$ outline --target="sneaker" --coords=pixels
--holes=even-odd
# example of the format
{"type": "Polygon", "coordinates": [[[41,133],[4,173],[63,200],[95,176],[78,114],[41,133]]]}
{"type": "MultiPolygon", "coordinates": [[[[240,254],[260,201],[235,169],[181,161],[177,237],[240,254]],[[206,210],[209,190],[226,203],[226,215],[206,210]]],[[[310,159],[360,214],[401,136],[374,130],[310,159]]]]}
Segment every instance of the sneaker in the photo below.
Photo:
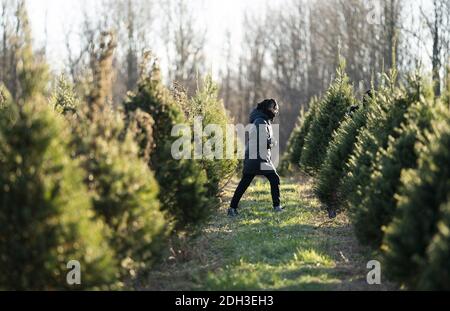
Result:
{"type": "Polygon", "coordinates": [[[329,219],[333,219],[337,217],[337,214],[335,210],[333,209],[328,209],[328,213],[329,219]]]}
{"type": "Polygon", "coordinates": [[[274,211],[278,213],[280,212],[284,212],[284,209],[280,206],[276,207],[275,206],[274,211]]]}
{"type": "Polygon", "coordinates": [[[234,208],[230,208],[228,211],[228,216],[231,217],[235,217],[239,215],[238,210],[234,208]]]}

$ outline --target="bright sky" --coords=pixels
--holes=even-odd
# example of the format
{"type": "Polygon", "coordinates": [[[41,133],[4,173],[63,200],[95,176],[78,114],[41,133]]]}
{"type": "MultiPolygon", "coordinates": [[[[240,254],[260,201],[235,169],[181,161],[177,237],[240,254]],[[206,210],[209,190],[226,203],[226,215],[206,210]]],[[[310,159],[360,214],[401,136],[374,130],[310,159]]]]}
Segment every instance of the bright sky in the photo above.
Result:
{"type": "MultiPolygon", "coordinates": [[[[242,33],[242,17],[246,11],[257,12],[262,10],[267,0],[188,0],[198,14],[198,23],[207,27],[208,31],[208,42],[206,47],[206,51],[212,72],[216,72],[219,65],[223,63],[223,57],[226,51],[224,49],[226,45],[225,38],[225,34],[228,29],[231,33],[233,42],[238,47],[242,33]]],[[[54,69],[62,69],[65,52],[65,34],[70,28],[76,34],[83,10],[83,6],[90,5],[98,0],[87,1],[83,0],[29,0],[28,3],[29,12],[33,28],[33,34],[37,44],[42,44],[47,36],[48,54],[54,69]]]]}
{"type": "MultiPolygon", "coordinates": [[[[238,56],[242,33],[242,19],[245,12],[256,13],[262,13],[267,3],[281,5],[290,0],[244,0],[186,0],[196,10],[198,24],[208,29],[208,41],[205,48],[208,59],[208,67],[214,75],[224,63],[224,58],[226,51],[226,38],[225,34],[228,29],[231,33],[234,53],[238,56]]],[[[34,38],[38,46],[43,44],[43,40],[47,37],[48,54],[52,67],[57,70],[63,68],[65,56],[65,33],[72,29],[74,36],[73,46],[77,45],[76,40],[83,9],[91,7],[96,3],[101,3],[102,0],[28,0],[29,13],[32,22],[34,38]]],[[[404,4],[408,10],[413,11],[420,5],[430,6],[429,0],[415,0],[404,4]]],[[[425,56],[424,46],[418,46],[418,53],[425,56]]],[[[164,51],[155,47],[156,53],[164,56],[164,51]]],[[[152,0],[156,1],[166,1],[164,0],[152,0]]],[[[428,58],[424,57],[427,63],[428,58]]]]}

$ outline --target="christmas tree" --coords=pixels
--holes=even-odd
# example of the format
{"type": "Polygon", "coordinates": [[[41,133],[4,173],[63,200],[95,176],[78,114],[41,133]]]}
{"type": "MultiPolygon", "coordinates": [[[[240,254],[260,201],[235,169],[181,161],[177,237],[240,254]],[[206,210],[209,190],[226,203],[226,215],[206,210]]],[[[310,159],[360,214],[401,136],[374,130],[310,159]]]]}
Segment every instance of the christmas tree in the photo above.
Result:
{"type": "Polygon", "coordinates": [[[306,137],[308,134],[312,124],[315,118],[318,102],[318,98],[314,97],[310,102],[308,112],[302,112],[299,118],[298,122],[291,135],[288,142],[286,154],[284,156],[281,164],[282,170],[289,171],[293,168],[298,168],[300,163],[301,156],[305,142],[306,137]]]}
{"type": "Polygon", "coordinates": [[[177,160],[172,155],[172,144],[181,137],[171,135],[174,126],[188,123],[181,108],[172,95],[162,84],[159,68],[155,61],[149,74],[144,75],[139,83],[137,93],[131,95],[124,105],[127,116],[139,110],[149,115],[154,120],[153,129],[153,148],[148,165],[155,171],[155,175],[161,189],[159,198],[162,210],[167,211],[172,215],[178,227],[193,225],[200,223],[210,215],[214,200],[207,196],[208,186],[206,173],[199,164],[194,161],[185,159],[177,160]]]}
{"type": "Polygon", "coordinates": [[[327,205],[329,209],[336,209],[340,201],[338,191],[341,181],[345,174],[345,166],[351,155],[354,150],[360,132],[366,125],[368,111],[370,110],[372,98],[364,98],[365,102],[354,112],[348,114],[335,134],[329,147],[323,164],[317,178],[317,182],[315,188],[315,192],[321,201],[327,205]]]}
{"type": "Polygon", "coordinates": [[[327,150],[334,133],[339,127],[345,116],[355,101],[353,94],[353,89],[345,72],[345,63],[341,61],[341,64],[337,71],[337,77],[331,85],[323,99],[317,105],[317,109],[315,113],[315,117],[308,132],[301,155],[300,164],[302,170],[314,175],[318,172],[326,156],[327,150]]]}
{"type": "Polygon", "coordinates": [[[0,275],[0,288],[14,290],[96,289],[104,288],[114,282],[117,274],[117,266],[107,240],[108,229],[100,219],[95,219],[90,196],[83,182],[84,175],[77,160],[70,159],[71,150],[68,143],[71,139],[68,127],[64,120],[53,112],[45,102],[36,97],[23,105],[11,104],[14,112],[14,119],[0,112],[0,167],[0,227],[0,264],[2,268],[0,275]],[[72,287],[66,282],[67,264],[72,260],[78,261],[81,266],[82,284],[72,287]]]}
{"type": "Polygon", "coordinates": [[[395,195],[400,184],[400,177],[402,170],[407,169],[416,168],[418,156],[414,147],[422,138],[423,133],[429,129],[431,125],[431,121],[435,118],[436,112],[433,106],[432,92],[428,92],[428,97],[424,91],[418,102],[412,105],[407,114],[406,119],[400,128],[395,130],[396,139],[390,137],[387,149],[379,149],[374,165],[369,187],[366,188],[363,200],[359,207],[355,209],[354,220],[355,231],[360,241],[365,244],[377,248],[381,245],[383,234],[383,227],[387,226],[391,221],[396,209],[396,202],[395,195]]]}
{"type": "Polygon", "coordinates": [[[425,143],[417,145],[417,154],[419,155],[418,168],[407,170],[402,173],[396,215],[386,231],[386,235],[382,247],[386,270],[390,277],[412,289],[450,289],[450,283],[446,282],[449,277],[449,262],[444,259],[449,257],[447,240],[449,235],[448,226],[448,207],[450,188],[450,114],[448,110],[445,116],[433,122],[431,131],[426,134],[425,143]]]}

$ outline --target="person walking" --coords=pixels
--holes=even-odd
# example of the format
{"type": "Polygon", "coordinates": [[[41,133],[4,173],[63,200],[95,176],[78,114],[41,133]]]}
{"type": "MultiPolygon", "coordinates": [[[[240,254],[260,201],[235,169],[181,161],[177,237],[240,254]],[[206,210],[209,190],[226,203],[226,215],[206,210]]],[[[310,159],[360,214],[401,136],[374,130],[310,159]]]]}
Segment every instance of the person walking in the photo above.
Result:
{"type": "Polygon", "coordinates": [[[239,215],[239,202],[256,176],[264,176],[269,180],[271,188],[271,192],[273,204],[273,208],[276,213],[285,211],[281,205],[280,196],[280,178],[272,161],[271,149],[274,147],[272,123],[274,119],[279,113],[279,106],[275,99],[267,99],[257,105],[257,108],[253,110],[250,116],[250,122],[252,126],[249,132],[249,138],[246,144],[245,158],[244,163],[243,176],[233,196],[228,212],[228,216],[235,217],[239,215]]]}

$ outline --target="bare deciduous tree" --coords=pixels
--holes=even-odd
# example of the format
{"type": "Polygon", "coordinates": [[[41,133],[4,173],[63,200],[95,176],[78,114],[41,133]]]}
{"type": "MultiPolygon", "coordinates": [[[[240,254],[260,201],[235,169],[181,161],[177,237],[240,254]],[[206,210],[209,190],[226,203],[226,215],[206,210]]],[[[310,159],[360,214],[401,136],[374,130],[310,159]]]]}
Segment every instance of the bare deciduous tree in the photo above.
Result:
{"type": "Polygon", "coordinates": [[[163,29],[161,34],[165,46],[169,75],[171,82],[176,81],[184,85],[184,86],[190,94],[196,90],[198,77],[204,73],[205,69],[205,56],[204,49],[206,41],[206,29],[202,29],[196,24],[194,15],[192,9],[188,5],[186,1],[180,0],[169,0],[161,3],[161,13],[163,17],[163,29]]]}

